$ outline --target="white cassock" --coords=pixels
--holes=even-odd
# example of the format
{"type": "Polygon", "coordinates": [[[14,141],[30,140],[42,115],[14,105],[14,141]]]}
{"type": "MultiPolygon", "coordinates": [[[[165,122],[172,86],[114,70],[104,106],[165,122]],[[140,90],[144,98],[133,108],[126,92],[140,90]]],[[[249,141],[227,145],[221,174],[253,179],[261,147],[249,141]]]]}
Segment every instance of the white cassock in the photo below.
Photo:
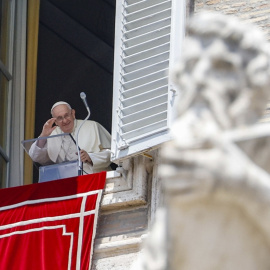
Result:
{"type": "MultiPolygon", "coordinates": [[[[94,165],[87,163],[83,163],[83,171],[86,173],[94,173],[111,170],[110,166],[111,162],[110,160],[111,136],[107,130],[100,124],[94,121],[88,120],[82,126],[79,131],[78,142],[80,149],[87,151],[94,165]]],[[[42,148],[38,147],[36,143],[33,143],[29,151],[29,154],[33,161],[42,165],[46,165],[76,160],[78,159],[76,144],[73,141],[69,135],[65,135],[47,139],[46,145],[42,148]]],[[[75,119],[73,132],[71,134],[75,140],[79,127],[83,120],[79,120],[75,119]]],[[[61,134],[64,134],[58,126],[51,134],[50,136],[61,134]]]]}

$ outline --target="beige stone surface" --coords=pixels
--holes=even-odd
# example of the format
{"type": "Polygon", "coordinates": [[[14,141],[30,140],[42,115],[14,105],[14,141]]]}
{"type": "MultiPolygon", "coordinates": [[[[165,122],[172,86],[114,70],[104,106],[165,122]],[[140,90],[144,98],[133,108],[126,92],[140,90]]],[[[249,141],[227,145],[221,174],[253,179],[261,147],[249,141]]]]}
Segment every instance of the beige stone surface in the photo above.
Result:
{"type": "Polygon", "coordinates": [[[129,254],[121,254],[117,256],[100,259],[97,261],[93,261],[93,263],[92,270],[121,270],[130,269],[131,266],[134,261],[136,261],[138,254],[136,253],[131,253],[129,254]]]}

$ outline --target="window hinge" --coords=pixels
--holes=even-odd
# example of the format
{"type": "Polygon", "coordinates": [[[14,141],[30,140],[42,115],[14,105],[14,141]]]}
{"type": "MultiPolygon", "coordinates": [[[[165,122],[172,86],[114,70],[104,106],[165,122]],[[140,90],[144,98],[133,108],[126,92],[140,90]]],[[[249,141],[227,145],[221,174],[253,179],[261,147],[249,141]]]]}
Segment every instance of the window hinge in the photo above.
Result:
{"type": "Polygon", "coordinates": [[[117,145],[119,150],[123,150],[129,147],[129,144],[123,139],[121,143],[117,145]]]}
{"type": "Polygon", "coordinates": [[[177,96],[177,91],[173,88],[171,88],[170,90],[172,93],[173,98],[174,97],[177,96]]]}

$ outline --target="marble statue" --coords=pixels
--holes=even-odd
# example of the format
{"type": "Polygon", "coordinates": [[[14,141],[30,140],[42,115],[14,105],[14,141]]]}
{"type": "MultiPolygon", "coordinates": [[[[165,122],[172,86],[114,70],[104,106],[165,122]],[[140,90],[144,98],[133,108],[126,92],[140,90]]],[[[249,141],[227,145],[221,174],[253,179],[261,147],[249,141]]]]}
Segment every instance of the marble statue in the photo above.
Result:
{"type": "Polygon", "coordinates": [[[198,13],[189,21],[181,60],[170,73],[179,90],[179,96],[176,121],[172,129],[173,140],[163,146],[161,152],[162,161],[159,172],[164,188],[164,206],[158,210],[156,220],[146,242],[140,257],[134,266],[135,270],[157,270],[166,269],[197,270],[270,269],[270,124],[259,121],[269,99],[270,89],[270,53],[269,44],[260,30],[254,26],[243,22],[236,18],[216,13],[198,13]]]}

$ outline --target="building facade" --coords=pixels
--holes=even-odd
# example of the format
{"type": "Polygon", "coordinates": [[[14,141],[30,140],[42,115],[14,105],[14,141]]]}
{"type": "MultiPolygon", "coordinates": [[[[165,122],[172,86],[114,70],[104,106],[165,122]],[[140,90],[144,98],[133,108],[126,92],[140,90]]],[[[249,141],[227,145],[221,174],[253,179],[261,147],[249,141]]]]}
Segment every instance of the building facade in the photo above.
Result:
{"type": "MultiPolygon", "coordinates": [[[[187,1],[169,0],[148,1],[132,0],[118,0],[114,1],[104,0],[100,10],[111,9],[115,11],[114,55],[113,78],[111,84],[111,107],[112,159],[118,166],[118,170],[109,172],[103,198],[95,244],[93,269],[129,269],[141,250],[141,246],[154,219],[156,210],[162,202],[162,192],[158,175],[159,157],[159,148],[162,143],[170,139],[170,126],[173,121],[176,99],[181,98],[168,77],[168,71],[181,55],[181,45],[185,35],[185,24],[189,16],[205,10],[211,10],[235,16],[258,25],[270,40],[270,5],[268,0],[250,0],[246,1],[236,0],[191,0],[187,1]]],[[[39,16],[40,5],[55,3],[53,8],[62,10],[70,19],[72,7],[64,9],[53,1],[1,0],[0,61],[0,125],[0,178],[1,188],[33,183],[32,163],[24,152],[20,141],[35,137],[39,131],[35,119],[37,108],[42,105],[36,102],[36,95],[45,94],[37,81],[39,16]]],[[[109,69],[109,65],[91,54],[86,48],[83,54],[109,69]]],[[[49,28],[44,19],[47,13],[43,12],[42,27],[49,28]]],[[[73,94],[66,90],[67,99],[73,99],[73,94]]],[[[105,46],[105,52],[113,51],[111,46],[105,46]]],[[[60,38],[70,45],[66,35],[60,38]]],[[[51,97],[51,102],[60,96],[51,97]]],[[[91,45],[91,52],[96,49],[91,45]]],[[[89,90],[90,96],[95,95],[89,90]]],[[[109,44],[109,40],[103,43],[109,44]]]]}

